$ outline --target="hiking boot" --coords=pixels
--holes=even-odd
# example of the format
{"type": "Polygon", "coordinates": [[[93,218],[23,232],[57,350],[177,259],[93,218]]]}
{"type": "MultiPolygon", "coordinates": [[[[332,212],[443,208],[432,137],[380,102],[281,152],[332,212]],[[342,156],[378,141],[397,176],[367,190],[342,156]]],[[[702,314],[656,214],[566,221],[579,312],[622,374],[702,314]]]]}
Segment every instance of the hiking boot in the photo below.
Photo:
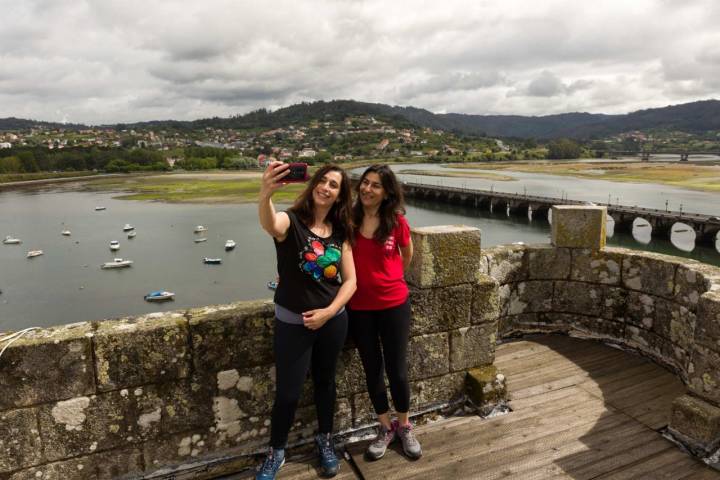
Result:
{"type": "Polygon", "coordinates": [[[321,472],[324,477],[333,477],[339,472],[339,461],[335,454],[334,447],[334,443],[331,434],[319,434],[315,436],[315,440],[319,455],[321,472]]]}
{"type": "Polygon", "coordinates": [[[386,452],[388,445],[394,441],[396,434],[395,426],[394,423],[389,431],[384,425],[380,424],[377,435],[373,441],[371,442],[366,451],[366,457],[371,460],[377,460],[383,457],[386,452]]]}
{"type": "Polygon", "coordinates": [[[284,449],[275,449],[271,448],[268,454],[255,477],[255,480],[275,480],[276,476],[278,472],[285,462],[284,449]]]}
{"type": "Polygon", "coordinates": [[[422,451],[421,446],[415,435],[411,424],[403,425],[396,425],[395,428],[397,432],[397,436],[400,438],[404,452],[410,459],[419,459],[422,455],[422,451]]]}

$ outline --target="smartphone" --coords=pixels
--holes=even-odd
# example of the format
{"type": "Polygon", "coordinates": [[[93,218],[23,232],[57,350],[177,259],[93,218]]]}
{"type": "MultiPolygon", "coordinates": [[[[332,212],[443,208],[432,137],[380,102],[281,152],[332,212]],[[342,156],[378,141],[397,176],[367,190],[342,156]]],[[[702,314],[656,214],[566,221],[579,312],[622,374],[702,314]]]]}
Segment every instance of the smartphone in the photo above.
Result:
{"type": "Polygon", "coordinates": [[[301,163],[289,163],[289,173],[280,181],[289,183],[296,182],[304,182],[309,179],[308,174],[307,167],[308,167],[307,163],[301,163]]]}

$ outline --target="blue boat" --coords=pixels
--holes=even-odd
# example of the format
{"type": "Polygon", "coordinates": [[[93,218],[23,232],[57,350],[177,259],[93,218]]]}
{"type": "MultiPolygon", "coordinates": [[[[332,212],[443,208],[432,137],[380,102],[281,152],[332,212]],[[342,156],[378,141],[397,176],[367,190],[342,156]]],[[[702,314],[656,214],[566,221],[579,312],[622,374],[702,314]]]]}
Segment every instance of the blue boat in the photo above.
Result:
{"type": "Polygon", "coordinates": [[[163,291],[153,291],[144,296],[144,299],[149,302],[157,301],[161,301],[172,300],[175,294],[173,292],[163,291]]]}

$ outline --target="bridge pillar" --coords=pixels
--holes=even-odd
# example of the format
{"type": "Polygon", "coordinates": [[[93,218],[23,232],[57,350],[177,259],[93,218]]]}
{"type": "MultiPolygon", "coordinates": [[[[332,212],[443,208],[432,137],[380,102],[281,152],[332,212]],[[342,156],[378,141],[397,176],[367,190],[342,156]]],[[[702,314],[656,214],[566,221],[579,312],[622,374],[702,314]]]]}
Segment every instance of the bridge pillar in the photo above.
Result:
{"type": "Polygon", "coordinates": [[[641,155],[641,160],[644,162],[648,162],[650,159],[650,153],[648,152],[642,152],[641,155]]]}
{"type": "Polygon", "coordinates": [[[681,153],[680,156],[680,161],[688,161],[689,157],[689,154],[687,153],[681,153]]]}

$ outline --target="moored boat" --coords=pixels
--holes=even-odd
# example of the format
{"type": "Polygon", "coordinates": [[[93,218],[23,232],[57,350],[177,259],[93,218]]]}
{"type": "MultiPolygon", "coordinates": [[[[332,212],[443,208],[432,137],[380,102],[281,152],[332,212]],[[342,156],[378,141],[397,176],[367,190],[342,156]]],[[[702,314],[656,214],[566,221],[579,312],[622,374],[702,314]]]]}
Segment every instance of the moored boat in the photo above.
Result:
{"type": "Polygon", "coordinates": [[[130,260],[125,260],[121,258],[116,258],[111,262],[106,262],[101,265],[101,269],[123,268],[130,267],[134,262],[130,260]]]}
{"type": "Polygon", "coordinates": [[[123,228],[123,231],[127,232],[133,230],[134,230],[135,227],[129,224],[125,224],[123,228]]]}
{"type": "Polygon", "coordinates": [[[115,251],[119,250],[120,246],[120,245],[119,241],[115,240],[114,240],[110,242],[109,246],[110,250],[115,251]]]}
{"type": "Polygon", "coordinates": [[[160,301],[173,300],[175,293],[166,291],[154,291],[145,295],[144,298],[147,302],[160,301]]]}
{"type": "Polygon", "coordinates": [[[9,236],[6,236],[2,243],[10,245],[11,244],[21,244],[22,242],[21,240],[8,235],[9,236]]]}
{"type": "Polygon", "coordinates": [[[194,232],[197,233],[204,232],[208,230],[208,228],[204,226],[200,225],[199,225],[195,227],[194,232]]]}
{"type": "Polygon", "coordinates": [[[206,242],[207,240],[207,238],[205,237],[201,237],[199,238],[195,238],[194,241],[196,243],[206,242]]]}
{"type": "Polygon", "coordinates": [[[106,210],[106,207],[104,206],[96,206],[95,209],[95,211],[99,211],[106,210]]]}
{"type": "Polygon", "coordinates": [[[128,232],[127,237],[129,239],[131,239],[135,237],[137,233],[136,232],[135,230],[128,232]]]}
{"type": "Polygon", "coordinates": [[[225,250],[228,251],[233,250],[236,246],[236,242],[233,240],[227,240],[225,244],[225,250]]]}
{"type": "Polygon", "coordinates": [[[267,284],[268,289],[272,290],[276,290],[278,283],[277,281],[268,281],[267,284]]]}
{"type": "Polygon", "coordinates": [[[222,259],[220,258],[212,258],[204,257],[203,262],[206,264],[220,264],[222,263],[222,259]]]}
{"type": "Polygon", "coordinates": [[[41,250],[32,250],[27,252],[27,258],[31,258],[39,256],[44,254],[45,253],[41,250]]]}
{"type": "Polygon", "coordinates": [[[61,235],[66,236],[71,236],[71,231],[66,229],[61,232],[61,235]]]}

